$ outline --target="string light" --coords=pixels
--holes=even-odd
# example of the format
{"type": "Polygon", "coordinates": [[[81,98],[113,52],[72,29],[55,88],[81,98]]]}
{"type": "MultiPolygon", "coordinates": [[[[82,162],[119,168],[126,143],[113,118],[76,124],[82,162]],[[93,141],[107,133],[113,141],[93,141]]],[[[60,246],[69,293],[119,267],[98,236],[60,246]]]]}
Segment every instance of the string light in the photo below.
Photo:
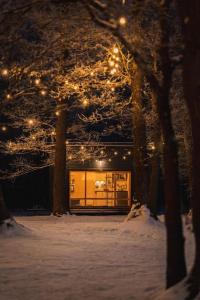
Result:
{"type": "Polygon", "coordinates": [[[115,156],[119,154],[118,153],[116,150],[114,153],[115,156]]]}
{"type": "Polygon", "coordinates": [[[83,103],[84,106],[87,106],[88,104],[88,100],[84,99],[82,103],[83,103]]]}
{"type": "Polygon", "coordinates": [[[113,50],[114,53],[117,54],[119,53],[119,49],[116,47],[114,47],[113,50]]]}
{"type": "Polygon", "coordinates": [[[111,60],[110,59],[109,64],[112,68],[115,64],[115,62],[111,60]]]}
{"type": "Polygon", "coordinates": [[[123,160],[126,160],[126,156],[123,156],[123,160]]]}
{"type": "Polygon", "coordinates": [[[84,146],[81,146],[81,150],[84,150],[84,146]]]}
{"type": "Polygon", "coordinates": [[[110,158],[107,160],[110,162],[113,160],[110,158]]]}
{"type": "Polygon", "coordinates": [[[113,86],[111,89],[114,93],[115,89],[113,86]]]}
{"type": "Polygon", "coordinates": [[[11,95],[9,94],[7,94],[6,97],[9,101],[11,99],[11,95]]]}
{"type": "Polygon", "coordinates": [[[67,146],[69,143],[69,141],[67,139],[66,142],[65,142],[67,146]]]}
{"type": "Polygon", "coordinates": [[[72,158],[71,154],[68,158],[69,158],[70,161],[72,158]]]}
{"type": "Polygon", "coordinates": [[[2,76],[7,76],[8,74],[8,69],[3,69],[1,72],[2,76]]]}
{"type": "Polygon", "coordinates": [[[38,78],[36,79],[35,80],[35,84],[38,85],[40,84],[40,79],[38,78]]]}
{"type": "Polygon", "coordinates": [[[100,152],[102,156],[104,153],[104,151],[102,150],[100,152]]]}
{"type": "Polygon", "coordinates": [[[7,127],[6,126],[2,126],[1,128],[3,132],[7,131],[7,127]]]}
{"type": "Polygon", "coordinates": [[[34,124],[34,120],[33,119],[29,119],[27,120],[28,124],[28,125],[32,126],[34,124]]]}
{"type": "Polygon", "coordinates": [[[41,90],[41,92],[40,92],[42,96],[45,96],[46,95],[46,91],[45,90],[41,90]]]}
{"type": "Polygon", "coordinates": [[[120,17],[119,19],[119,23],[121,26],[125,26],[127,22],[126,18],[124,17],[120,17]]]}
{"type": "Polygon", "coordinates": [[[57,110],[55,113],[56,116],[59,116],[60,114],[59,110],[58,112],[57,110]]]}

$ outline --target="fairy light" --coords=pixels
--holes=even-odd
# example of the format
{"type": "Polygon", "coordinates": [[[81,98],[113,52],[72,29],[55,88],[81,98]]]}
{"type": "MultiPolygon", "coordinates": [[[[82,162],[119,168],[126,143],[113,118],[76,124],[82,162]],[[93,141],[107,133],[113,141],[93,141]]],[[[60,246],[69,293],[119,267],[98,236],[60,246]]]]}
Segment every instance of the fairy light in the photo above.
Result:
{"type": "Polygon", "coordinates": [[[113,160],[110,158],[107,160],[110,162],[113,160]]]}
{"type": "Polygon", "coordinates": [[[115,156],[119,154],[118,153],[116,150],[114,153],[115,156]]]}
{"type": "Polygon", "coordinates": [[[40,84],[40,79],[38,78],[36,79],[35,80],[35,84],[38,85],[40,84]]]}
{"type": "Polygon", "coordinates": [[[111,60],[110,62],[109,60],[109,64],[112,68],[115,64],[115,62],[111,60]]]}
{"type": "Polygon", "coordinates": [[[114,47],[113,50],[114,53],[117,54],[119,53],[119,49],[116,47],[114,47]]]}
{"type": "Polygon", "coordinates": [[[91,72],[90,75],[93,76],[94,76],[94,72],[91,72]]]}
{"type": "Polygon", "coordinates": [[[3,69],[1,72],[2,76],[8,76],[8,69],[3,69]]]}
{"type": "Polygon", "coordinates": [[[81,146],[81,150],[84,150],[84,146],[81,146]]]}
{"type": "Polygon", "coordinates": [[[28,119],[27,121],[28,125],[32,126],[34,124],[34,120],[32,119],[28,119]]]}
{"type": "Polygon", "coordinates": [[[71,160],[72,159],[72,155],[69,155],[68,159],[71,160]]]}
{"type": "Polygon", "coordinates": [[[102,156],[104,153],[104,151],[102,150],[100,152],[102,156]]]}
{"type": "Polygon", "coordinates": [[[88,100],[84,99],[82,103],[83,103],[84,106],[87,106],[88,104],[88,100]]]}
{"type": "Polygon", "coordinates": [[[7,131],[7,127],[6,126],[2,126],[1,128],[3,132],[7,131]]]}
{"type": "Polygon", "coordinates": [[[9,101],[11,99],[11,95],[9,94],[7,94],[6,97],[9,101]]]}
{"type": "Polygon", "coordinates": [[[128,151],[128,155],[131,155],[131,151],[128,151]]]}
{"type": "Polygon", "coordinates": [[[122,16],[122,17],[119,18],[119,23],[121,26],[125,26],[127,22],[127,19],[126,18],[122,16]]]}
{"type": "Polygon", "coordinates": [[[123,160],[126,160],[126,156],[123,156],[123,160]]]}
{"type": "Polygon", "coordinates": [[[51,135],[54,136],[56,134],[55,130],[51,132],[51,135]]]}
{"type": "Polygon", "coordinates": [[[67,139],[66,142],[65,142],[67,146],[69,143],[69,141],[67,139]]]}
{"type": "Polygon", "coordinates": [[[65,80],[65,84],[67,85],[69,83],[68,80],[65,80]]]}
{"type": "Polygon", "coordinates": [[[115,89],[113,86],[111,89],[114,93],[115,89]]]}
{"type": "Polygon", "coordinates": [[[41,92],[40,92],[42,96],[45,96],[46,95],[46,91],[45,90],[41,90],[41,92]]]}
{"type": "Polygon", "coordinates": [[[57,110],[55,113],[56,116],[59,116],[60,114],[59,110],[58,112],[57,110]]]}

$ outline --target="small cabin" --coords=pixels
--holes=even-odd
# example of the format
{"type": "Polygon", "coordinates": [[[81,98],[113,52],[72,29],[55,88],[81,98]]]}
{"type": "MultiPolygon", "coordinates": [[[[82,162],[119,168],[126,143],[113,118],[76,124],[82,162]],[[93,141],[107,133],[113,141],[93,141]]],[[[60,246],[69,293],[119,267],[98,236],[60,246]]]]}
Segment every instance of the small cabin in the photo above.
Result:
{"type": "Polygon", "coordinates": [[[75,211],[85,210],[124,211],[128,211],[132,205],[133,193],[133,162],[131,150],[121,144],[119,149],[114,148],[109,152],[113,152],[112,158],[91,159],[86,161],[80,162],[72,161],[68,163],[68,174],[69,190],[70,208],[75,211]]]}

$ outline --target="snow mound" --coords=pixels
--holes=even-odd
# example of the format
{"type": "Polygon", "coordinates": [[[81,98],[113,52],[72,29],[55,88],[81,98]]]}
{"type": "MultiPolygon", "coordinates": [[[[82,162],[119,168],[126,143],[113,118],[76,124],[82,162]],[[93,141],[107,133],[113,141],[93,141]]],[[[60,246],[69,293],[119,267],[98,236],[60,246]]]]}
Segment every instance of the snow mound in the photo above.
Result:
{"type": "MultiPolygon", "coordinates": [[[[155,299],[156,300],[182,300],[187,299],[188,293],[188,288],[186,283],[187,279],[186,277],[185,279],[180,282],[174,286],[169,289],[166,290],[160,293],[155,299]]],[[[200,300],[200,294],[199,294],[193,299],[196,300],[200,300]]]]}
{"type": "Polygon", "coordinates": [[[165,225],[160,220],[156,220],[150,216],[150,211],[148,210],[146,206],[142,206],[139,210],[139,214],[132,218],[126,218],[125,222],[124,222],[120,225],[120,229],[121,233],[127,233],[141,236],[146,237],[150,237],[154,239],[164,239],[165,237],[165,225]]]}
{"type": "Polygon", "coordinates": [[[31,230],[27,228],[23,225],[18,223],[12,218],[11,218],[3,221],[3,222],[0,226],[0,237],[6,237],[23,236],[29,236],[31,234],[31,230]]]}

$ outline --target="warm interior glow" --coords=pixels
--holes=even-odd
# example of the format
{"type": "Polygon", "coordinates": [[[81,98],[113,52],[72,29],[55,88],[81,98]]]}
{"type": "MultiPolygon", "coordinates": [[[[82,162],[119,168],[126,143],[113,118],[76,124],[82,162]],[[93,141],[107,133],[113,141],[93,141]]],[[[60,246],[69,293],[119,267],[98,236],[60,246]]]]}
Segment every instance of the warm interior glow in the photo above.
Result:
{"type": "Polygon", "coordinates": [[[130,181],[131,176],[130,172],[122,171],[105,172],[105,171],[97,172],[99,171],[70,171],[70,201],[72,207],[80,207],[84,206],[91,207],[97,207],[104,206],[109,207],[126,206],[130,206],[130,190],[131,192],[130,181]]]}

